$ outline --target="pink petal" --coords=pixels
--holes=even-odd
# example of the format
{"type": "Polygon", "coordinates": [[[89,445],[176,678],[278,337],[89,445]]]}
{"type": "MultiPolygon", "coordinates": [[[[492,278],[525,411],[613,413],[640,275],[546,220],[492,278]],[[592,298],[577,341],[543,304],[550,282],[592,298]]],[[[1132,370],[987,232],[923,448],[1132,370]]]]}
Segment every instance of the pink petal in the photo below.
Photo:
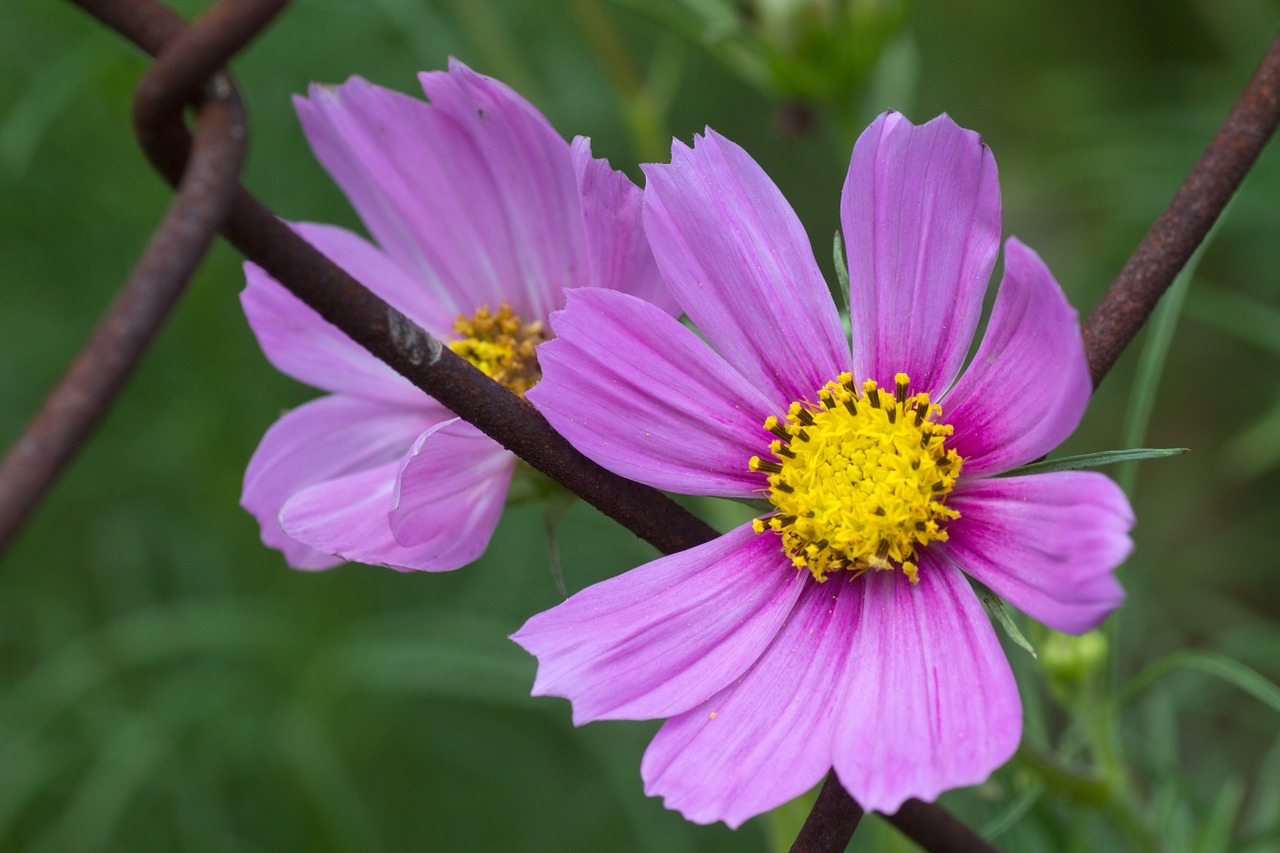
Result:
{"type": "Polygon", "coordinates": [[[901,572],[870,572],[863,576],[863,601],[851,642],[854,653],[843,705],[835,718],[834,765],[840,780],[852,797],[866,810],[893,813],[910,797],[931,801],[945,790],[982,782],[1011,756],[1019,743],[1022,719],[1019,696],[1009,665],[978,599],[958,570],[926,553],[921,555],[918,584],[912,585],[901,572]]]}
{"type": "Polygon", "coordinates": [[[558,606],[533,617],[511,638],[540,660],[533,694],[562,696],[571,700],[575,725],[599,719],[647,719],[676,715],[707,699],[747,671],[772,640],[805,584],[782,555],[775,534],[755,535],[748,524],[705,544],[655,561],[584,590],[558,606]]]}
{"type": "Polygon", "coordinates": [[[412,277],[384,252],[361,236],[337,226],[313,223],[289,223],[291,227],[332,261],[382,299],[432,334],[441,335],[450,330],[457,315],[431,294],[422,282],[412,277]]]}
{"type": "MultiPolygon", "coordinates": [[[[510,273],[495,283],[507,291],[524,292],[510,303],[527,319],[544,319],[563,304],[562,289],[589,285],[578,185],[569,145],[528,101],[497,80],[476,73],[451,57],[448,71],[419,74],[421,85],[435,109],[447,116],[467,137],[475,157],[492,178],[498,194],[483,206],[501,209],[503,215],[499,220],[476,219],[482,237],[497,231],[510,273]]],[[[458,182],[460,203],[480,189],[462,174],[458,182]]],[[[442,168],[453,169],[457,164],[441,157],[442,168]]]]}
{"type": "Polygon", "coordinates": [[[500,302],[504,292],[495,283],[500,271],[492,268],[495,261],[480,249],[484,246],[475,217],[487,213],[501,221],[498,209],[481,210],[485,202],[492,204],[496,189],[484,171],[461,133],[419,100],[354,77],[340,86],[312,85],[308,98],[294,97],[294,104],[313,153],[341,188],[380,247],[454,314],[472,314],[478,301],[500,302]],[[469,207],[455,207],[453,216],[445,217],[447,204],[458,204],[458,192],[435,161],[443,155],[455,160],[461,156],[471,171],[481,172],[468,178],[477,190],[469,207]],[[466,292],[463,279],[469,267],[489,268],[476,281],[474,295],[466,292]],[[463,257],[467,248],[474,251],[473,259],[463,257]]]}
{"type": "Polygon", "coordinates": [[[472,314],[480,304],[498,305],[505,300],[526,319],[541,319],[557,306],[561,287],[582,285],[585,257],[577,185],[568,145],[527,102],[502,85],[453,62],[450,71],[423,75],[422,82],[431,104],[353,78],[337,88],[314,86],[308,98],[294,101],[315,154],[345,192],[379,245],[453,314],[472,314]]]}
{"type": "Polygon", "coordinates": [[[644,232],[642,219],[643,193],[623,172],[612,169],[606,160],[591,157],[589,138],[577,137],[571,146],[581,195],[584,231],[592,266],[591,285],[622,291],[657,305],[673,316],[680,314],[680,309],[661,278],[644,232]]]}
{"type": "Polygon", "coordinates": [[[241,294],[242,307],[264,353],[273,366],[290,377],[317,388],[405,407],[424,407],[430,404],[430,398],[404,378],[353,341],[254,264],[246,263],[244,267],[247,283],[241,294]]]}
{"type": "Polygon", "coordinates": [[[748,497],[767,487],[765,475],[748,471],[749,458],[767,451],[769,435],[762,426],[766,417],[777,410],[693,333],[653,305],[621,293],[600,289],[569,291],[568,307],[552,319],[558,337],[538,347],[543,379],[526,396],[555,427],[584,454],[614,472],[655,487],[685,493],[748,497]]]}
{"type": "Polygon", "coordinates": [[[401,463],[397,460],[317,483],[293,494],[280,511],[280,522],[286,534],[322,552],[336,555],[345,560],[401,568],[392,561],[378,557],[393,544],[388,517],[396,475],[401,463]]]}
{"type": "Polygon", "coordinates": [[[284,415],[267,431],[246,469],[241,504],[258,519],[264,544],[283,551],[290,566],[309,569],[328,568],[343,560],[314,549],[286,535],[279,519],[281,508],[292,495],[310,486],[398,460],[417,434],[435,417],[443,416],[443,411],[426,408],[408,409],[337,395],[316,399],[284,415]]]}
{"type": "Polygon", "coordinates": [[[1065,472],[960,482],[947,503],[961,514],[948,525],[949,541],[930,546],[1030,616],[1058,630],[1079,634],[1095,627],[1123,601],[1125,595],[1112,572],[1133,550],[1128,533],[1135,521],[1127,499],[1116,483],[1098,472],[1065,472]]]}
{"type": "MultiPolygon", "coordinates": [[[[464,522],[445,520],[440,508],[430,509],[417,471],[411,475],[412,484],[407,490],[413,502],[406,501],[399,521],[414,545],[401,545],[392,534],[391,514],[398,508],[396,502],[402,472],[413,460],[411,456],[313,485],[294,494],[281,509],[280,519],[286,534],[321,551],[339,555],[348,560],[402,570],[444,571],[460,567],[483,551],[493,527],[486,528],[492,508],[471,511],[464,522]],[[430,519],[453,524],[457,542],[449,543],[425,533],[423,528],[430,519]]],[[[496,500],[499,510],[505,498],[510,468],[505,476],[491,471],[487,463],[481,466],[481,477],[475,484],[476,491],[487,490],[488,494],[467,496],[472,507],[496,500]]],[[[419,450],[428,443],[424,435],[412,442],[412,450],[419,450]]]]}
{"type": "Polygon", "coordinates": [[[414,568],[429,570],[447,570],[471,563],[483,553],[502,513],[516,458],[467,422],[454,418],[433,426],[416,440],[402,464],[389,517],[392,534],[398,543],[417,554],[414,568]]]}
{"type": "Polygon", "coordinates": [[[974,359],[951,391],[942,400],[943,420],[956,428],[950,443],[964,459],[963,476],[973,478],[1006,471],[1044,455],[1068,437],[1078,425],[1090,397],[1091,383],[1077,316],[1040,257],[1014,237],[1006,242],[1005,273],[984,338],[974,359]]]}
{"type": "Polygon", "coordinates": [[[994,159],[977,134],[960,128],[945,114],[917,128],[898,113],[889,112],[878,117],[856,142],[843,192],[841,215],[851,280],[850,302],[855,373],[892,388],[895,372],[908,373],[915,391],[944,392],[960,369],[976,329],[987,284],[997,253],[1001,229],[1000,196],[994,159]]]}
{"type": "Polygon", "coordinates": [[[860,584],[846,583],[837,576],[823,584],[807,581],[802,595],[776,637],[750,671],[698,707],[666,721],[646,752],[642,766],[646,794],[664,796],[665,804],[698,824],[721,820],[734,828],[753,816],[769,810],[809,790],[831,767],[835,720],[850,669],[862,665],[854,634],[862,600],[860,584]]]}
{"type": "Polygon", "coordinates": [[[647,165],[644,222],[659,268],[678,303],[728,362],[780,408],[801,397],[814,398],[816,390],[849,367],[848,346],[828,290],[815,261],[804,229],[776,186],[744,150],[709,129],[691,149],[678,142],[673,145],[671,165],[647,165]]]}

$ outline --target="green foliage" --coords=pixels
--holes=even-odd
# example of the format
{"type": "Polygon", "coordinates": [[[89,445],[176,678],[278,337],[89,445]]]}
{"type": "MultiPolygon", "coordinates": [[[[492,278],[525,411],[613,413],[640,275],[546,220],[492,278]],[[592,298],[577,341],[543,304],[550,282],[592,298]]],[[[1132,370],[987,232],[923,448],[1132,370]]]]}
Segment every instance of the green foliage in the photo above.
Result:
{"type": "Polygon", "coordinates": [[[1014,619],[1012,614],[999,596],[987,587],[976,580],[970,579],[970,583],[973,587],[989,616],[1011,642],[1018,646],[1032,657],[1037,657],[1036,649],[1025,636],[1014,619]]]}
{"type": "Polygon", "coordinates": [[[1005,476],[1020,476],[1058,471],[1093,469],[1115,464],[1130,463],[1144,460],[1168,458],[1181,455],[1187,452],[1188,448],[1134,448],[1127,450],[1103,451],[1043,460],[1010,470],[1005,476]]]}
{"type": "MultiPolygon", "coordinates": [[[[0,848],[19,850],[766,850],[769,824],[792,827],[795,814],[753,821],[739,831],[691,825],[642,793],[638,762],[656,724],[606,723],[573,730],[565,701],[528,697],[534,662],[505,638],[530,615],[561,600],[544,546],[551,518],[569,592],[651,559],[652,551],[587,507],[535,502],[509,510],[486,557],[458,573],[410,576],[352,565],[317,575],[288,571],[237,504],[244,463],[279,412],[314,396],[268,367],[239,313],[240,257],[218,245],[107,421],[0,566],[0,848]]],[[[251,112],[251,149],[245,183],[285,218],[360,226],[306,147],[288,100],[313,80],[336,82],[354,74],[410,92],[417,72],[456,56],[526,93],[565,135],[590,134],[596,151],[627,171],[709,124],[745,146],[777,181],[808,227],[824,270],[853,134],[880,109],[897,106],[918,122],[944,110],[983,134],[1000,164],[1006,228],[1039,251],[1084,315],[1177,187],[1273,36],[1275,0],[1141,4],[1001,0],[990,4],[776,4],[673,0],[548,3],[541,0],[381,0],[296,4],[233,65],[251,112]],[[828,5],[848,12],[833,24],[816,13],[828,5]]],[[[1280,239],[1280,157],[1267,151],[1202,259],[1175,335],[1172,324],[1142,383],[1145,444],[1197,449],[1174,462],[1147,465],[1135,499],[1137,551],[1120,576],[1130,596],[1110,643],[1115,679],[1094,671],[1055,692],[1038,661],[1012,653],[1027,713],[1025,750],[986,784],[946,795],[943,804],[1009,850],[1144,849],[1273,851],[1280,840],[1280,742],[1275,738],[1280,652],[1273,531],[1280,522],[1280,239]]],[[[0,6],[0,343],[0,442],[11,443],[132,266],[170,198],[131,139],[128,105],[146,60],[69,4],[22,0],[0,6]]],[[[1128,355],[1107,380],[1063,457],[1123,445],[1137,359],[1128,355]]],[[[858,832],[859,849],[904,850],[903,839],[871,818],[858,832]]],[[[738,508],[695,503],[717,522],[740,522],[738,508]]],[[[1018,621],[1032,645],[1048,648],[1039,627],[1018,621]]]]}

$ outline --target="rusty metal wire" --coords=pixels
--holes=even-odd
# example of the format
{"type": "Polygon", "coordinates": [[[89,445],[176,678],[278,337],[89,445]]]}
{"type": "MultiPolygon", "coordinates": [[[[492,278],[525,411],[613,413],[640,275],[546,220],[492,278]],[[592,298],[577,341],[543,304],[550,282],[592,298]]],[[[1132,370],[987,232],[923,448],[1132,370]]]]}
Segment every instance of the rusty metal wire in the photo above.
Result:
{"type": "Polygon", "coordinates": [[[1209,231],[1280,124],[1280,34],[1187,177],[1088,318],[1083,329],[1093,384],[1097,386],[1144,324],[1160,298],[1209,231]]]}
{"type": "MultiPolygon", "coordinates": [[[[585,458],[556,432],[532,406],[480,372],[336,266],[296,234],[251,195],[242,189],[236,192],[223,232],[230,242],[338,328],[422,389],[532,465],[664,552],[683,550],[715,537],[716,531],[656,491],[615,475],[585,458]]],[[[183,20],[165,7],[150,1],[72,0],[149,53],[160,54],[182,30],[183,20]]],[[[168,147],[147,148],[148,157],[172,183],[182,172],[184,142],[172,137],[168,147]]],[[[242,0],[236,5],[253,6],[252,0],[242,0]]]]}
{"type": "MultiPolygon", "coordinates": [[[[205,251],[215,229],[328,320],[421,388],[534,466],[666,553],[684,549],[714,537],[715,531],[659,493],[607,472],[578,453],[529,405],[489,379],[333,265],[236,184],[246,134],[231,79],[216,71],[270,21],[286,0],[223,0],[192,25],[153,0],[72,0],[95,17],[159,59],[141,83],[135,105],[135,125],[141,145],[157,169],[179,188],[179,196],[113,307],[0,470],[0,550],[110,405],[205,251]],[[183,107],[199,102],[194,142],[180,118],[183,107]]],[[[1276,80],[1280,73],[1280,39],[1184,186],[1089,319],[1085,334],[1095,385],[1108,370],[1219,213],[1280,119],[1276,80]]],[[[793,850],[844,850],[862,813],[831,774],[793,850]]],[[[995,848],[937,806],[912,800],[888,820],[929,850],[991,850],[995,848]]]]}
{"type": "MultiPolygon", "coordinates": [[[[141,128],[169,119],[181,126],[181,109],[188,103],[199,103],[194,144],[187,138],[191,164],[182,174],[175,199],[121,291],[45,403],[0,465],[0,553],[12,541],[31,511],[100,422],[174,306],[208,248],[231,203],[246,147],[243,107],[227,77],[217,72],[225,56],[239,49],[250,34],[225,44],[212,56],[217,62],[192,63],[189,58],[164,56],[152,68],[138,88],[135,105],[141,128]],[[184,65],[185,76],[173,77],[173,66],[184,65]]],[[[198,41],[207,30],[204,21],[193,24],[187,41],[198,41]]]]}

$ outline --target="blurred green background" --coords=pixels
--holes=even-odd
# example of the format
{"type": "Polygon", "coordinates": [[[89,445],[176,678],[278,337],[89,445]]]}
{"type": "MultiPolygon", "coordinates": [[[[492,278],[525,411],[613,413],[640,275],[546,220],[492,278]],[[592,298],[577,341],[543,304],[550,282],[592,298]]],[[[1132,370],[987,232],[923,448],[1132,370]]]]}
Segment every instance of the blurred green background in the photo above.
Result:
{"type": "MultiPolygon", "coordinates": [[[[484,559],[457,573],[426,576],[349,565],[320,575],[289,571],[238,505],[242,469],[264,431],[280,413],[315,395],[269,368],[239,312],[240,257],[219,243],[109,418],[0,564],[0,848],[16,850],[564,850],[668,851],[785,849],[804,803],[738,829],[692,826],[642,794],[638,761],[656,723],[603,723],[573,731],[565,701],[528,698],[535,663],[504,637],[555,601],[540,502],[511,507],[484,559]]],[[[797,208],[827,274],[841,184],[856,131],[887,106],[921,122],[942,111],[983,134],[1001,169],[1006,229],[1040,251],[1082,314],[1088,312],[1189,169],[1280,26],[1278,0],[874,2],[722,2],[715,0],[370,0],[301,0],[234,63],[252,121],[246,185],[284,217],[360,226],[309,153],[288,100],[313,80],[337,82],[352,74],[415,93],[417,70],[442,68],[451,54],[521,90],[566,135],[591,135],[597,152],[628,172],[709,124],[749,149],[797,208]]],[[[1107,380],[1067,453],[1139,445],[1192,447],[1190,455],[1144,465],[1134,484],[1137,553],[1120,572],[1131,598],[1108,631],[1114,664],[1071,684],[1010,646],[1027,705],[1027,738],[1068,765],[1116,772],[1150,838],[1168,850],[1280,850],[1280,731],[1273,683],[1280,679],[1280,566],[1274,553],[1280,510],[1280,153],[1273,144],[1253,171],[1203,258],[1180,311],[1164,317],[1173,341],[1144,379],[1135,380],[1141,337],[1107,380]],[[1090,710],[1147,665],[1185,649],[1216,655],[1158,677],[1090,736],[1090,710]],[[1134,405],[1135,387],[1157,392],[1146,438],[1134,405]]],[[[15,0],[0,7],[0,443],[12,443],[131,268],[171,196],[135,148],[127,110],[146,59],[67,3],[15,0]]],[[[981,787],[946,795],[947,806],[1010,850],[1128,849],[1139,836],[1090,792],[1023,756],[981,787]]],[[[580,503],[558,528],[566,583],[572,591],[653,557],[651,549],[580,503]]],[[[868,818],[854,840],[857,849],[912,849],[885,823],[868,818]]],[[[737,508],[693,503],[722,529],[741,516],[737,508]]],[[[1026,627],[1041,650],[1060,641],[1026,627]]]]}

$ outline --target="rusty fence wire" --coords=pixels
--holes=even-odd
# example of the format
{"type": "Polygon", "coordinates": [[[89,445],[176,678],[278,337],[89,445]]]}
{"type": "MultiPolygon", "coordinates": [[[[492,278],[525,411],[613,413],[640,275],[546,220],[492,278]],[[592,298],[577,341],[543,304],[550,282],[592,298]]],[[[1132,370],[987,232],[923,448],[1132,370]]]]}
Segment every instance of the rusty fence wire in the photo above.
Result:
{"type": "MultiPolygon", "coordinates": [[[[624,479],[587,460],[554,431],[530,405],[498,385],[329,262],[237,183],[248,138],[240,98],[225,65],[280,13],[288,0],[221,0],[190,24],[156,0],[72,0],[76,5],[157,59],[136,87],[133,113],[135,133],[149,160],[176,188],[174,201],[112,305],[0,466],[0,553],[10,544],[31,512],[103,418],[166,319],[217,233],[359,344],[515,454],[665,553],[682,550],[715,537],[710,527],[655,490],[624,479]]],[[[1278,37],[1188,177],[1086,321],[1083,332],[1095,388],[1106,375],[1218,217],[1280,122],[1280,41],[1278,37]]],[[[837,851],[844,850],[862,815],[859,808],[830,773],[792,850],[837,851]]],[[[994,847],[937,805],[912,800],[888,820],[928,850],[983,851],[994,847]]]]}

